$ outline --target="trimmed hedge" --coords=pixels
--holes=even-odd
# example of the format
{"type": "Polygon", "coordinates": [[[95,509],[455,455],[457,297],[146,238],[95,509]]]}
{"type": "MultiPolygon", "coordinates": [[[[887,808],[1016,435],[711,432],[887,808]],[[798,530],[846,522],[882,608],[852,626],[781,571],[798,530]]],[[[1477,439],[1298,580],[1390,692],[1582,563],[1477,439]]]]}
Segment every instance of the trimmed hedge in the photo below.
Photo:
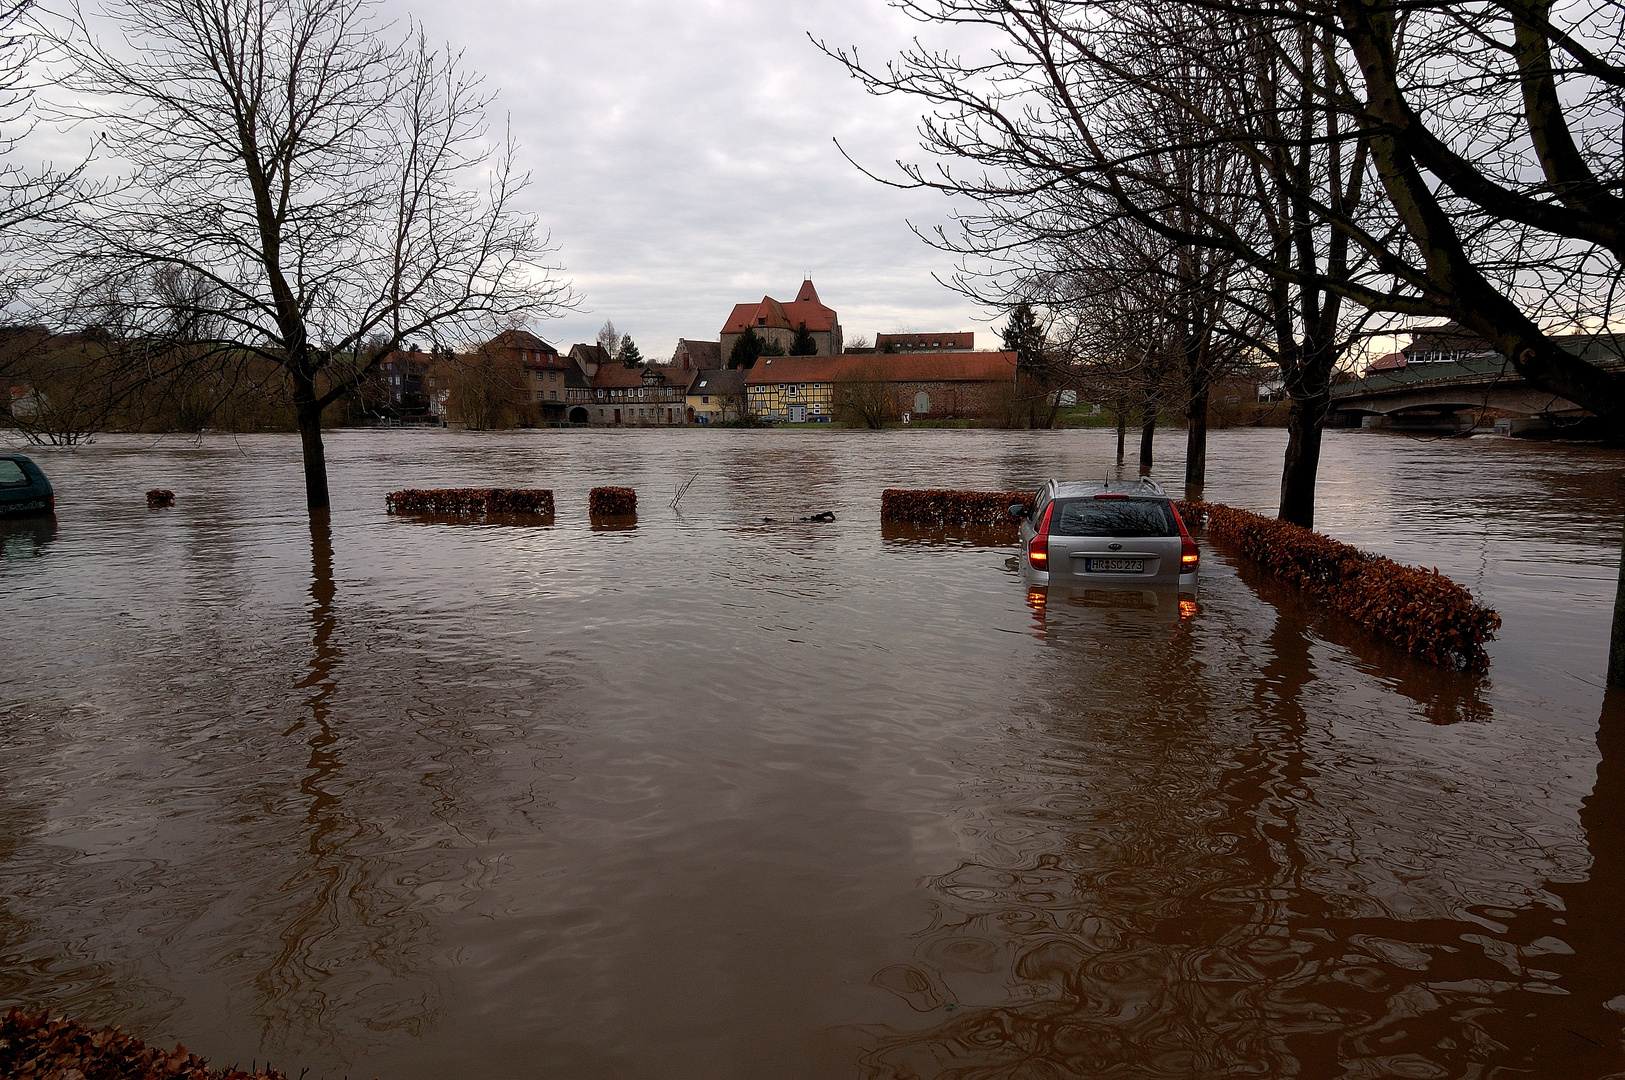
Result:
{"type": "Polygon", "coordinates": [[[174,492],[166,489],[152,489],[146,492],[146,500],[148,508],[160,508],[173,506],[175,501],[174,492]]]}
{"type": "Polygon", "coordinates": [[[528,514],[551,517],[554,513],[553,491],[546,489],[409,489],[389,493],[386,497],[388,512],[394,514],[528,514]]]}
{"type": "Polygon", "coordinates": [[[1363,629],[1386,638],[1418,658],[1437,665],[1479,669],[1489,666],[1484,644],[1493,638],[1502,621],[1498,613],[1475,602],[1468,591],[1436,571],[1401,565],[1385,557],[1369,554],[1300,526],[1218,504],[1184,501],[1177,505],[1189,524],[1205,520],[1207,535],[1230,544],[1278,580],[1296,586],[1363,629]]]}
{"type": "Polygon", "coordinates": [[[1009,515],[1009,507],[1014,504],[1030,505],[1031,494],[1018,492],[986,492],[945,489],[884,489],[881,500],[881,521],[888,523],[906,523],[941,526],[959,525],[1014,526],[1015,522],[1009,515]]]}
{"type": "Polygon", "coordinates": [[[0,1021],[0,1077],[51,1080],[79,1077],[83,1080],[288,1080],[284,1073],[270,1068],[250,1073],[235,1069],[223,1071],[208,1068],[206,1062],[178,1044],[172,1053],[146,1047],[140,1040],[111,1026],[96,1031],[66,1019],[26,1013],[14,1006],[0,1021]]]}
{"type": "Polygon", "coordinates": [[[635,489],[609,486],[592,488],[589,497],[589,515],[594,516],[620,516],[635,515],[637,511],[637,497],[635,489]]]}

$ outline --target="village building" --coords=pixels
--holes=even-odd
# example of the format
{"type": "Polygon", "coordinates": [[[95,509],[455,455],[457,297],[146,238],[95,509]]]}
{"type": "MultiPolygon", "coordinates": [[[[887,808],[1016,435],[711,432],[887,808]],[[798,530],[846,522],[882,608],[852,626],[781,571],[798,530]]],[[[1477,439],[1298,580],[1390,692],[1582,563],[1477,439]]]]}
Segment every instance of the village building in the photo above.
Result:
{"type": "Polygon", "coordinates": [[[719,335],[719,354],[723,363],[727,362],[734,345],[748,330],[763,340],[776,343],[788,351],[794,342],[798,329],[805,329],[812,337],[819,356],[837,355],[843,352],[842,334],[836,311],[822,304],[811,279],[803,282],[794,301],[783,303],[765,295],[760,302],[735,305],[719,335]]]}
{"type": "Polygon", "coordinates": [[[975,351],[974,331],[950,333],[910,334],[877,334],[873,351],[883,353],[935,352],[952,351],[975,351]]]}
{"type": "Polygon", "coordinates": [[[579,343],[572,346],[568,354],[570,361],[576,364],[588,379],[593,378],[601,367],[610,364],[612,359],[604,348],[596,344],[585,344],[579,343]]]}
{"type": "Polygon", "coordinates": [[[699,371],[687,389],[686,400],[687,418],[690,423],[707,424],[738,420],[744,409],[746,394],[746,371],[742,369],[715,369],[699,371]]]}
{"type": "Polygon", "coordinates": [[[591,382],[591,403],[576,407],[587,416],[585,420],[578,419],[579,413],[572,409],[572,421],[606,425],[657,426],[681,425],[687,422],[685,396],[693,373],[680,371],[668,365],[649,365],[631,368],[619,363],[600,364],[591,382]]]}
{"type": "Polygon", "coordinates": [[[525,401],[535,406],[536,418],[543,424],[567,423],[572,389],[580,390],[590,385],[579,365],[563,355],[553,346],[527,331],[510,328],[481,346],[480,352],[491,360],[516,364],[521,374],[521,392],[525,401]]]}
{"type": "Polygon", "coordinates": [[[892,414],[939,418],[980,418],[992,416],[1008,401],[1015,374],[1016,356],[1013,352],[949,352],[935,353],[853,355],[826,357],[764,357],[745,374],[750,410],[765,419],[786,422],[827,422],[835,417],[841,404],[841,384],[883,383],[892,414]]]}
{"type": "Polygon", "coordinates": [[[416,347],[403,350],[393,350],[380,360],[369,378],[358,389],[359,412],[363,417],[378,423],[415,423],[439,421],[433,410],[434,398],[430,384],[430,370],[437,357],[416,347]]]}
{"type": "Polygon", "coordinates": [[[725,366],[719,342],[679,339],[679,340],[669,365],[683,371],[696,371],[717,369],[725,366]]]}

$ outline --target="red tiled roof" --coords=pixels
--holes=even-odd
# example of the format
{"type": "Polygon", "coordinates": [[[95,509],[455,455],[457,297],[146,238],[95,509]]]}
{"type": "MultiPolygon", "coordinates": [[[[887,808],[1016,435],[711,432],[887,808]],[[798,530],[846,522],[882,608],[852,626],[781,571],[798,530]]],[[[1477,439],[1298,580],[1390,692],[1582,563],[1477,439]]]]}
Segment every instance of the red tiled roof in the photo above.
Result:
{"type": "Polygon", "coordinates": [[[702,369],[717,368],[721,366],[720,342],[688,339],[679,339],[678,346],[673,358],[674,362],[685,350],[692,367],[702,369]]]}
{"type": "Polygon", "coordinates": [[[808,332],[828,332],[834,327],[837,313],[815,300],[808,301],[796,301],[782,307],[782,312],[793,330],[805,322],[808,332]]]}
{"type": "Polygon", "coordinates": [[[558,349],[525,330],[517,329],[510,329],[501,332],[483,347],[489,350],[508,348],[541,352],[557,355],[558,349]]]}
{"type": "Polygon", "coordinates": [[[1403,352],[1393,352],[1382,357],[1367,366],[1366,372],[1374,372],[1397,370],[1407,366],[1407,358],[1403,352]]]}
{"type": "Polygon", "coordinates": [[[914,351],[925,351],[935,346],[939,352],[945,348],[956,351],[974,349],[974,331],[964,332],[892,334],[878,334],[875,339],[875,351],[886,352],[886,346],[914,351]]]}
{"type": "Polygon", "coordinates": [[[747,372],[746,381],[748,385],[837,381],[856,369],[878,368],[889,382],[1003,382],[1013,378],[1016,359],[1014,352],[942,352],[938,353],[874,354],[844,354],[833,356],[763,357],[747,372]]]}
{"type": "Polygon", "coordinates": [[[685,388],[693,374],[671,366],[654,364],[628,368],[620,363],[610,363],[600,367],[591,384],[594,388],[615,389],[640,387],[645,385],[644,376],[645,371],[651,371],[659,377],[658,385],[680,388],[685,388]]]}
{"type": "Polygon", "coordinates": [[[571,347],[570,356],[586,362],[596,362],[602,364],[610,363],[610,358],[607,352],[603,347],[596,344],[577,343],[571,347]]]}
{"type": "Polygon", "coordinates": [[[592,379],[592,386],[596,388],[619,388],[638,387],[643,385],[642,367],[628,368],[622,363],[613,362],[601,365],[592,379]]]}
{"type": "Polygon", "coordinates": [[[811,281],[805,280],[795,300],[786,305],[767,295],[758,303],[736,305],[721,330],[721,334],[741,334],[748,328],[773,327],[794,330],[803,322],[809,332],[827,332],[833,329],[836,319],[836,312],[821,303],[811,281]]]}

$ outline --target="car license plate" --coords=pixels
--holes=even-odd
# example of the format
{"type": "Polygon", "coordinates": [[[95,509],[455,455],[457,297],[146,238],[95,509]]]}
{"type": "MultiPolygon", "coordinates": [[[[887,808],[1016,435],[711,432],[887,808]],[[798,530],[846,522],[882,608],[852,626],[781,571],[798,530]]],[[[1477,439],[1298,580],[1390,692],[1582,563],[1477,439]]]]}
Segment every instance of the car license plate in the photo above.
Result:
{"type": "Polygon", "coordinates": [[[1085,572],[1144,572],[1144,558],[1091,558],[1085,560],[1085,572]]]}

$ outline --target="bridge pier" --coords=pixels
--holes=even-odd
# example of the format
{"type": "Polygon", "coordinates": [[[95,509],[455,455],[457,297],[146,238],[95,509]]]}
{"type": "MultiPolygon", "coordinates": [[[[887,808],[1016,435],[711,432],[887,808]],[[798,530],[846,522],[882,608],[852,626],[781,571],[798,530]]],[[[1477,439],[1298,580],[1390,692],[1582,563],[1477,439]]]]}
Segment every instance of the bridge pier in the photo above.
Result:
{"type": "Polygon", "coordinates": [[[1552,430],[1552,426],[1547,418],[1539,416],[1529,417],[1506,417],[1495,420],[1495,434],[1510,437],[1543,433],[1552,430]]]}

